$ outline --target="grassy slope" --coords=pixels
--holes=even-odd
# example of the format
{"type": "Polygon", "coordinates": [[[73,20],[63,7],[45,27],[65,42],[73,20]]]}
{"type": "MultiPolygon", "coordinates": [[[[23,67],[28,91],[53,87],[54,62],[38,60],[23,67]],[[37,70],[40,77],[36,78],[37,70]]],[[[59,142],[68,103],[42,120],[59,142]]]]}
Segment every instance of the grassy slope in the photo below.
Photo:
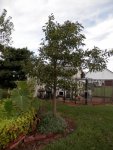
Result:
{"type": "Polygon", "coordinates": [[[74,121],[75,120],[77,128],[76,129],[73,134],[68,135],[66,138],[60,139],[51,144],[50,144],[43,149],[46,150],[113,150],[113,106],[78,106],[74,107],[63,105],[58,105],[58,111],[62,113],[66,116],[72,117],[74,121]]]}

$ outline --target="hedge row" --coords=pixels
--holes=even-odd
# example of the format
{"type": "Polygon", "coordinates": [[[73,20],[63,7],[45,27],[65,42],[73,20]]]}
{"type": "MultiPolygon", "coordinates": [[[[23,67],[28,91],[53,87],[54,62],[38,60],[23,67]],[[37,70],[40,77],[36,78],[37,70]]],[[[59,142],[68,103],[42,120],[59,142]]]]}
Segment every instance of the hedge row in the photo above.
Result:
{"type": "Polygon", "coordinates": [[[9,119],[3,120],[0,124],[0,149],[2,149],[6,147],[9,143],[13,141],[18,137],[21,135],[25,135],[31,131],[29,130],[31,130],[35,120],[35,112],[33,108],[32,110],[31,110],[28,112],[22,115],[17,118],[15,118],[8,120],[9,119]]]}

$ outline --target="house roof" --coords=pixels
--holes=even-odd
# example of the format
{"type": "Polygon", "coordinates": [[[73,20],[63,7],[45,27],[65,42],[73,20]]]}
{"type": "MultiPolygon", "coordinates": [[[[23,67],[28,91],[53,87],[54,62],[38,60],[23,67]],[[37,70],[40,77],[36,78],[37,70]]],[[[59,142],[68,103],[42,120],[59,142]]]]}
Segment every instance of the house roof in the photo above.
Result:
{"type": "Polygon", "coordinates": [[[106,68],[107,69],[105,69],[102,71],[98,71],[92,72],[88,71],[86,74],[86,78],[96,79],[99,80],[97,79],[104,80],[113,80],[113,72],[106,68]]]}

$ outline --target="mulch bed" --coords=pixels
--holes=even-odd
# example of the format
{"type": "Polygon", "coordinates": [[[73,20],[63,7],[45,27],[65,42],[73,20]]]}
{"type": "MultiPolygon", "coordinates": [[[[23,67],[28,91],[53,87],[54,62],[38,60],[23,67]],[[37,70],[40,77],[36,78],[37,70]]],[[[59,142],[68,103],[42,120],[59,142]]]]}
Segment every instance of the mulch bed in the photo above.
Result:
{"type": "Polygon", "coordinates": [[[46,144],[47,146],[47,144],[59,139],[60,138],[62,138],[73,132],[75,129],[76,128],[75,123],[74,121],[68,118],[65,119],[68,125],[66,129],[65,133],[60,134],[58,133],[51,133],[46,135],[46,134],[35,133],[30,135],[25,136],[23,135],[22,135],[16,140],[8,145],[7,149],[4,150],[38,150],[42,149],[46,144]]]}
{"type": "MultiPolygon", "coordinates": [[[[112,102],[109,98],[105,98],[93,97],[90,101],[89,99],[87,105],[95,105],[93,106],[98,105],[104,105],[109,104],[113,105],[113,100],[112,102]]],[[[66,100],[65,102],[63,101],[58,101],[59,103],[63,103],[70,106],[78,106],[85,105],[85,101],[86,100],[82,99],[81,100],[76,102],[76,104],[74,100],[66,100]]]]}

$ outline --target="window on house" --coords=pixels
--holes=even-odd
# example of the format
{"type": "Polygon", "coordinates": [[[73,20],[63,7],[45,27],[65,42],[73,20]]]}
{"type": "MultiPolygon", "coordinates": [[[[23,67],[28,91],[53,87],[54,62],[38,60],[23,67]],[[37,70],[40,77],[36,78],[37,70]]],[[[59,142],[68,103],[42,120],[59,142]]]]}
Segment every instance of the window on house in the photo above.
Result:
{"type": "Polygon", "coordinates": [[[85,74],[82,70],[81,74],[81,78],[85,78],[85,74]]]}
{"type": "Polygon", "coordinates": [[[59,95],[62,96],[63,96],[63,92],[59,92],[59,95]]]}

